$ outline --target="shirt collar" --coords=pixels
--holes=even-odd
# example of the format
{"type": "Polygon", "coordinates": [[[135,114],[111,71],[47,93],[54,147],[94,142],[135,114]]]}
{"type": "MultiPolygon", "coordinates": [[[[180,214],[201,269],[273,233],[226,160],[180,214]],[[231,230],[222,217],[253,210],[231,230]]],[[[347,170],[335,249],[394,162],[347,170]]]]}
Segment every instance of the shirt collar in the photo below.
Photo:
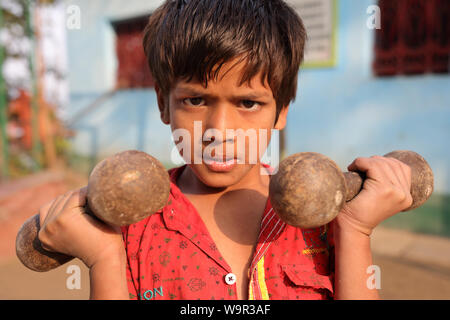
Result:
{"type": "MultiPolygon", "coordinates": [[[[176,183],[179,176],[188,165],[185,165],[180,167],[174,168],[168,171],[171,182],[171,188],[168,203],[162,210],[163,218],[167,228],[173,230],[183,233],[189,240],[206,253],[227,270],[231,270],[216,248],[201,217],[196,213],[195,208],[178,187],[176,183]],[[184,217],[179,214],[188,215],[184,217]]],[[[252,260],[252,268],[257,262],[264,255],[271,243],[279,237],[283,230],[286,224],[280,219],[273,209],[269,199],[267,199],[261,223],[257,246],[252,260]]],[[[270,173],[274,170],[271,166],[261,163],[270,173]]]]}

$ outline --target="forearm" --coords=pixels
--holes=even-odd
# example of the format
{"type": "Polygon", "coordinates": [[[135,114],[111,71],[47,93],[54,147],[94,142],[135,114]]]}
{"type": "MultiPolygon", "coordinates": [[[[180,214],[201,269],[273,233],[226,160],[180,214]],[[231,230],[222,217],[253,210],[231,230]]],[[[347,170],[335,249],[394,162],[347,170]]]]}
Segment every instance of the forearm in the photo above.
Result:
{"type": "Polygon", "coordinates": [[[129,298],[126,277],[126,259],[123,254],[100,261],[92,266],[90,269],[90,300],[128,300],[129,298]]]}
{"type": "Polygon", "coordinates": [[[377,289],[370,288],[367,284],[367,280],[369,276],[366,269],[373,264],[370,243],[370,236],[353,228],[345,221],[341,219],[337,219],[335,226],[335,299],[349,299],[354,300],[379,299],[379,295],[377,289]]]}

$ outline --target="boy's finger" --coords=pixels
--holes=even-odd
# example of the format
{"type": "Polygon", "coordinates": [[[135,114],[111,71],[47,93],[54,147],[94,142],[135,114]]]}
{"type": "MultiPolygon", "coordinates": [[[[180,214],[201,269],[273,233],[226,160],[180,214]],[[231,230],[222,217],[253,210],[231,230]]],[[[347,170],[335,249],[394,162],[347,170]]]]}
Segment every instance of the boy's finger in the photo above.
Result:
{"type": "Polygon", "coordinates": [[[411,195],[411,176],[409,171],[408,173],[408,166],[400,161],[396,159],[391,158],[390,160],[393,164],[394,167],[395,165],[396,170],[402,185],[402,187],[406,195],[411,195]]]}
{"type": "Polygon", "coordinates": [[[43,249],[49,252],[56,252],[51,248],[46,246],[44,242],[40,241],[40,244],[43,249]]]}
{"type": "Polygon", "coordinates": [[[64,209],[69,209],[81,207],[85,206],[86,202],[87,190],[87,186],[84,187],[77,190],[73,191],[67,199],[64,205],[64,209]]]}
{"type": "Polygon", "coordinates": [[[53,199],[53,200],[41,207],[40,206],[39,213],[39,220],[40,226],[42,226],[50,210],[58,198],[53,199]]]}
{"type": "Polygon", "coordinates": [[[375,159],[379,160],[378,164],[383,171],[385,175],[386,179],[386,181],[388,181],[393,185],[397,187],[404,188],[404,183],[403,185],[402,178],[398,176],[402,174],[396,163],[387,158],[383,157],[376,156],[375,159]]]}
{"type": "Polygon", "coordinates": [[[64,208],[68,198],[72,195],[72,191],[69,191],[59,197],[49,212],[49,218],[52,216],[58,215],[64,208]]]}
{"type": "Polygon", "coordinates": [[[369,158],[363,158],[359,157],[354,160],[353,161],[350,165],[347,166],[347,170],[350,171],[364,171],[363,166],[367,160],[369,158]]]}
{"type": "Polygon", "coordinates": [[[369,178],[376,180],[381,181],[385,179],[385,176],[382,171],[379,167],[376,162],[377,160],[373,158],[359,157],[354,160],[347,168],[350,171],[357,171],[366,173],[366,177],[369,178]]]}
{"type": "Polygon", "coordinates": [[[50,220],[53,216],[59,212],[58,209],[61,205],[62,202],[63,204],[65,194],[57,197],[53,202],[46,215],[41,224],[41,227],[50,220]]]}
{"type": "Polygon", "coordinates": [[[406,186],[409,192],[411,188],[411,168],[406,164],[396,159],[391,159],[393,160],[398,164],[400,171],[401,169],[402,176],[404,180],[406,186]]]}
{"type": "Polygon", "coordinates": [[[390,158],[385,158],[387,162],[389,162],[391,167],[395,172],[397,178],[401,187],[406,190],[407,189],[406,184],[407,182],[400,164],[396,159],[390,158]]]}

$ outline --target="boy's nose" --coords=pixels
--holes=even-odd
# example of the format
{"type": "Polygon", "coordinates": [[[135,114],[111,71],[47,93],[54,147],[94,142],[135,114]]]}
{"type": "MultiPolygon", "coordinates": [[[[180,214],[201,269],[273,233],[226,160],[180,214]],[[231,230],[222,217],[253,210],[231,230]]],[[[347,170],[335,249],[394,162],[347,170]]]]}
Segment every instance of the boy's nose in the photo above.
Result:
{"type": "Polygon", "coordinates": [[[234,129],[234,122],[231,108],[225,104],[218,105],[211,107],[205,120],[205,123],[203,141],[205,147],[210,144],[214,142],[214,146],[224,148],[219,153],[223,154],[227,154],[230,152],[235,152],[234,140],[233,136],[227,138],[227,130],[234,129]]]}
{"type": "Polygon", "coordinates": [[[220,104],[209,109],[207,118],[205,121],[205,131],[209,129],[213,129],[221,132],[225,140],[226,129],[234,129],[233,117],[231,113],[230,107],[225,104],[220,104]]]}

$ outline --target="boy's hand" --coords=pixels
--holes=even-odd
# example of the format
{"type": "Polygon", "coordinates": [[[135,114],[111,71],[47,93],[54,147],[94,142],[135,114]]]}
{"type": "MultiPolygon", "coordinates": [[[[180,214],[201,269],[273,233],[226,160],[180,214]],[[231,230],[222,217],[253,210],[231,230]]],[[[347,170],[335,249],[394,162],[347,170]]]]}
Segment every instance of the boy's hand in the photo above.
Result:
{"type": "Polygon", "coordinates": [[[382,221],[410,207],[413,201],[410,193],[411,183],[411,170],[409,166],[396,159],[377,156],[373,156],[369,158],[356,158],[348,167],[348,171],[358,171],[366,173],[366,179],[360,192],[356,197],[344,205],[337,217],[338,226],[353,229],[370,236],[373,229],[382,221]]]}
{"type": "Polygon", "coordinates": [[[38,236],[43,248],[49,251],[54,251],[66,254],[81,259],[89,269],[99,261],[113,257],[121,256],[125,254],[120,228],[109,226],[86,213],[83,207],[86,203],[87,186],[80,189],[71,191],[55,199],[51,202],[41,207],[39,211],[40,217],[40,230],[38,236]]]}

